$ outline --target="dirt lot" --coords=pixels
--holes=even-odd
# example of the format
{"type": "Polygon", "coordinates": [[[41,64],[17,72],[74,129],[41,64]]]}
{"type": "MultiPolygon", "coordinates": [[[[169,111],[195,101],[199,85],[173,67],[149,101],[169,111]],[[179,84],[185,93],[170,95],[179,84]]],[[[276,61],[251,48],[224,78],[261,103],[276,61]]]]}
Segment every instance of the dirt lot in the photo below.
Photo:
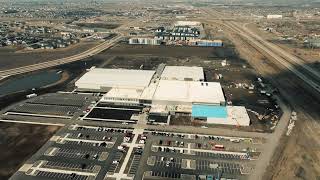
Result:
{"type": "Polygon", "coordinates": [[[320,133],[318,121],[320,119],[319,114],[319,101],[312,95],[307,92],[303,82],[298,78],[282,66],[276,63],[266,59],[267,58],[241,38],[233,33],[226,30],[225,31],[235,44],[243,59],[247,59],[248,61],[262,76],[271,80],[273,85],[280,88],[281,94],[295,109],[299,113],[298,117],[299,121],[296,125],[290,137],[286,137],[281,140],[276,153],[263,179],[268,180],[273,179],[277,180],[302,179],[308,179],[318,180],[320,177],[319,167],[320,157],[319,158],[320,147],[320,143],[319,139],[320,133]]]}
{"type": "Polygon", "coordinates": [[[313,139],[308,138],[304,133],[299,126],[298,128],[294,130],[294,131],[289,139],[286,137],[281,140],[282,144],[279,149],[276,153],[274,158],[271,163],[275,166],[270,166],[267,171],[273,173],[267,173],[264,179],[267,180],[269,179],[278,180],[288,179],[293,180],[299,180],[303,179],[308,180],[320,180],[320,166],[318,162],[320,156],[320,152],[319,148],[315,146],[315,143],[313,139]],[[307,149],[312,151],[311,154],[307,149]]]}
{"type": "Polygon", "coordinates": [[[16,52],[12,49],[10,48],[6,48],[4,49],[0,48],[0,70],[6,70],[4,69],[14,68],[27,65],[48,61],[73,55],[91,48],[97,45],[97,43],[95,42],[85,42],[78,44],[68,48],[63,49],[51,50],[37,50],[34,52],[16,52]]]}
{"type": "Polygon", "coordinates": [[[277,45],[289,52],[304,60],[305,60],[306,63],[314,63],[319,61],[320,55],[320,49],[315,49],[305,48],[301,45],[303,44],[296,44],[296,42],[284,41],[279,41],[279,40],[276,34],[264,31],[261,31],[255,24],[251,24],[247,26],[249,29],[263,37],[269,41],[276,44],[277,45]]]}
{"type": "Polygon", "coordinates": [[[11,123],[6,123],[0,122],[0,153],[1,151],[0,160],[0,179],[8,179],[15,171],[19,169],[21,165],[37,151],[60,127],[52,126],[29,125],[25,124],[11,123]]]}
{"type": "Polygon", "coordinates": [[[163,57],[190,57],[195,56],[205,58],[209,57],[210,58],[236,58],[237,56],[232,49],[221,48],[203,47],[194,47],[172,46],[147,46],[133,45],[121,44],[109,50],[104,52],[103,54],[110,55],[145,55],[149,55],[163,57]]]}

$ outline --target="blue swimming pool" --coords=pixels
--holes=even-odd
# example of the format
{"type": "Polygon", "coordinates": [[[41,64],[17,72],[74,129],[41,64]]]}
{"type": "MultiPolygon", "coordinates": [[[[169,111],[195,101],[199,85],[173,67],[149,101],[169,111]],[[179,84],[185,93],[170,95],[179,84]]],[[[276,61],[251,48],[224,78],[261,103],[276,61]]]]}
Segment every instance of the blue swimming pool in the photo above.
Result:
{"type": "Polygon", "coordinates": [[[218,118],[227,118],[227,110],[225,106],[221,106],[207,105],[201,105],[195,104],[193,105],[192,106],[192,117],[201,117],[218,118]]]}

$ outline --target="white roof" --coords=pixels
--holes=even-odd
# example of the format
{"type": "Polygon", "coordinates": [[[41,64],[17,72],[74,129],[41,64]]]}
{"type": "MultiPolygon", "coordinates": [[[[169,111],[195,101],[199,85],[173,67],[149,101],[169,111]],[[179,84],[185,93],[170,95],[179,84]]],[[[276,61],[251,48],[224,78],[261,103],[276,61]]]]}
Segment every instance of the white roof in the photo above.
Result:
{"type": "Polygon", "coordinates": [[[224,95],[220,83],[214,82],[206,82],[184,81],[161,80],[160,80],[158,87],[153,97],[153,101],[161,101],[182,102],[199,103],[216,104],[220,104],[221,102],[225,102],[224,95]]]}
{"type": "Polygon", "coordinates": [[[105,94],[104,97],[121,98],[138,99],[139,99],[142,93],[142,90],[138,89],[127,89],[117,88],[113,88],[105,94]]]}
{"type": "Polygon", "coordinates": [[[228,121],[235,122],[236,125],[243,126],[249,126],[250,124],[250,118],[247,112],[245,107],[243,106],[227,106],[228,120],[228,121]]]}
{"type": "Polygon", "coordinates": [[[201,67],[195,67],[177,66],[166,66],[164,70],[161,75],[161,79],[166,80],[183,80],[190,79],[194,81],[197,81],[204,80],[204,75],[203,68],[201,67]]]}
{"type": "Polygon", "coordinates": [[[175,26],[199,26],[202,24],[200,22],[196,21],[177,21],[175,24],[175,26]]]}
{"type": "Polygon", "coordinates": [[[85,88],[100,89],[101,87],[122,88],[142,89],[146,87],[149,83],[153,76],[155,72],[156,71],[142,70],[138,70],[116,69],[112,69],[94,68],[88,72],[84,75],[75,83],[78,88],[85,88]]]}
{"type": "Polygon", "coordinates": [[[250,124],[250,119],[245,107],[243,106],[227,106],[227,110],[228,116],[227,118],[209,118],[207,119],[207,123],[212,124],[221,124],[225,125],[244,126],[249,126],[250,124]]]}

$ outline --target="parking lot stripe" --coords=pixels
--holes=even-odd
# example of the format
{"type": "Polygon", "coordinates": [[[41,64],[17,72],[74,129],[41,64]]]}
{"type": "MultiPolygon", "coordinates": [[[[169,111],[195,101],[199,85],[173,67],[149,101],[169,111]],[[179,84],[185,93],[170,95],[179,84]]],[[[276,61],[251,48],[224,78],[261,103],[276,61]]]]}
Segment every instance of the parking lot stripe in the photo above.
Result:
{"type": "Polygon", "coordinates": [[[65,126],[65,124],[57,123],[44,123],[40,122],[26,121],[9,120],[4,119],[0,119],[0,122],[9,122],[14,123],[29,124],[41,125],[50,126],[63,126],[61,127],[65,126]]]}

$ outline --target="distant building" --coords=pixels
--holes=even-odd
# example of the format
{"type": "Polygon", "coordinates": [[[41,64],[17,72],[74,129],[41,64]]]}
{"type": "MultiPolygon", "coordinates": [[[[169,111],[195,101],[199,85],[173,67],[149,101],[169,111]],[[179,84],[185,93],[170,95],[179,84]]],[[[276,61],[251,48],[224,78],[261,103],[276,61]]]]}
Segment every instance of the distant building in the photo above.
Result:
{"type": "Polygon", "coordinates": [[[190,40],[189,45],[194,46],[209,47],[222,47],[223,45],[223,41],[221,40],[194,40],[196,41],[191,41],[190,40]]]}
{"type": "Polygon", "coordinates": [[[313,48],[320,48],[320,39],[310,39],[305,41],[306,46],[313,48]]]}
{"type": "Polygon", "coordinates": [[[267,19],[282,19],[283,17],[283,15],[267,15],[267,19]]]}
{"type": "Polygon", "coordinates": [[[174,41],[181,40],[185,41],[188,40],[192,40],[200,38],[200,32],[202,28],[202,24],[200,22],[190,21],[177,21],[172,29],[168,30],[163,27],[159,27],[155,32],[155,38],[165,40],[169,40],[174,41]]]}
{"type": "Polygon", "coordinates": [[[175,24],[175,26],[194,26],[192,27],[198,26],[202,26],[201,22],[195,21],[177,21],[175,24]]]}
{"type": "Polygon", "coordinates": [[[129,44],[136,45],[160,45],[162,42],[162,40],[154,38],[130,38],[129,40],[129,44]]]}
{"type": "Polygon", "coordinates": [[[155,36],[156,38],[166,40],[193,40],[199,37],[200,36],[200,32],[197,28],[188,26],[175,26],[172,30],[164,31],[160,30],[162,29],[157,29],[155,36]]]}

